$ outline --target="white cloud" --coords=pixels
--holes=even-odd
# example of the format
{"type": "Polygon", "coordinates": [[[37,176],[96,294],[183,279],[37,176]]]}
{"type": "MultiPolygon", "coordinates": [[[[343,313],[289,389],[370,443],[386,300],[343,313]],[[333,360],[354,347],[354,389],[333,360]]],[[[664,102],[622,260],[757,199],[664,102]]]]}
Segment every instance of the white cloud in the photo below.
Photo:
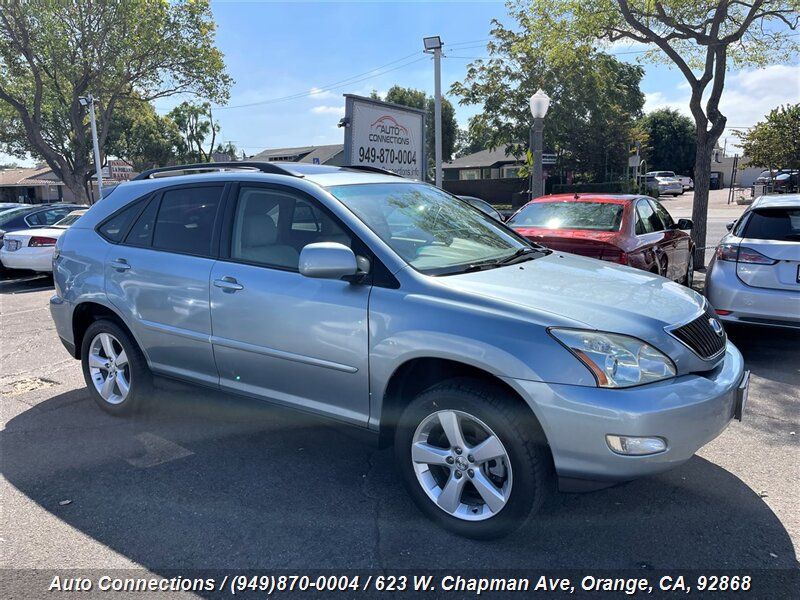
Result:
{"type": "Polygon", "coordinates": [[[317,87],[312,87],[309,91],[309,95],[314,99],[330,99],[338,96],[338,94],[333,92],[321,89],[317,87]]]}
{"type": "MultiPolygon", "coordinates": [[[[742,70],[728,75],[720,104],[720,110],[727,118],[728,129],[723,133],[723,138],[728,137],[730,143],[736,143],[732,128],[745,128],[763,120],[768,112],[781,104],[796,103],[800,97],[800,65],[771,65],[763,68],[742,70]]],[[[674,88],[674,93],[662,91],[645,92],[645,104],[644,111],[648,113],[661,108],[672,108],[691,117],[689,109],[689,84],[681,83],[674,88]]]]}
{"type": "Polygon", "coordinates": [[[319,105],[321,106],[316,106],[311,109],[311,112],[315,114],[332,114],[340,116],[344,116],[345,111],[344,107],[340,106],[335,106],[319,105]]]}

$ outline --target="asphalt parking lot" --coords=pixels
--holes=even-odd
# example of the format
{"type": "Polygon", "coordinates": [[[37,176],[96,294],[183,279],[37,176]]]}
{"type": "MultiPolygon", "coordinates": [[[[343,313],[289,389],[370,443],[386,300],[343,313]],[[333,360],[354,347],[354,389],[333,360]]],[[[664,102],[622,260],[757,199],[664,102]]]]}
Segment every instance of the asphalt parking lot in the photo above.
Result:
{"type": "MultiPolygon", "coordinates": [[[[389,450],[376,450],[348,430],[259,403],[172,384],[158,390],[148,411],[131,419],[117,419],[99,411],[85,389],[80,367],[60,345],[47,309],[52,283],[46,277],[24,276],[0,282],[0,382],[2,430],[0,434],[3,568],[144,568],[155,571],[196,568],[426,568],[639,568],[796,569],[800,535],[800,334],[755,328],[729,330],[752,372],[751,394],[743,423],[736,422],[685,465],[670,472],[595,493],[554,495],[534,519],[508,538],[488,543],[459,539],[433,526],[418,512],[402,488],[389,450]]],[[[729,215],[713,216],[712,235],[722,234],[729,215]]],[[[687,198],[664,202],[675,216],[686,216],[679,209],[687,198]]]]}

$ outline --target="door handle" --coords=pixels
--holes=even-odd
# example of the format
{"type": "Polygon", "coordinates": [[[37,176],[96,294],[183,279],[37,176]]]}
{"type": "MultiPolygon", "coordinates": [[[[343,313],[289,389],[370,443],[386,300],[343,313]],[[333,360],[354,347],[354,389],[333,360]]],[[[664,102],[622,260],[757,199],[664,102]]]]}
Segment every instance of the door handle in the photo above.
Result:
{"type": "Polygon", "coordinates": [[[237,282],[235,278],[227,276],[213,281],[214,286],[219,288],[223,290],[223,292],[229,293],[233,293],[243,289],[243,286],[237,282]]]}
{"type": "Polygon", "coordinates": [[[111,267],[118,271],[125,271],[130,269],[131,267],[125,259],[120,258],[115,260],[110,263],[111,267]]]}

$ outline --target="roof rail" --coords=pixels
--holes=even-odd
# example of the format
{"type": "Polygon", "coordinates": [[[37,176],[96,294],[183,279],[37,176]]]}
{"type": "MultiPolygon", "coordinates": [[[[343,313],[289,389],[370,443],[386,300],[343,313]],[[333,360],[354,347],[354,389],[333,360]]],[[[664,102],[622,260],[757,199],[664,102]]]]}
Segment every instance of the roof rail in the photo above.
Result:
{"type": "Polygon", "coordinates": [[[241,161],[201,163],[154,168],[144,171],[132,179],[139,180],[150,179],[161,174],[173,173],[178,174],[188,171],[217,171],[231,169],[249,169],[259,171],[263,173],[285,175],[297,177],[303,177],[302,174],[281,166],[272,162],[241,161]]]}
{"type": "Polygon", "coordinates": [[[396,173],[392,171],[378,167],[367,165],[344,165],[343,168],[354,170],[358,170],[368,172],[376,173],[403,178],[403,176],[396,173]]]}

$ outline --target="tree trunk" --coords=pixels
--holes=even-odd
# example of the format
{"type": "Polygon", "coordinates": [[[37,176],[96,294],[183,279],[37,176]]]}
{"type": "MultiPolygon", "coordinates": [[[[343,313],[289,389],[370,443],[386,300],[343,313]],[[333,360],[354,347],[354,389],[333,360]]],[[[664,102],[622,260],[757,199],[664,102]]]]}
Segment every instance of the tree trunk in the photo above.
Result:
{"type": "Polygon", "coordinates": [[[710,173],[713,150],[713,144],[709,144],[706,140],[698,139],[697,144],[694,172],[694,197],[692,213],[693,228],[691,233],[691,237],[695,245],[694,264],[696,269],[705,268],[705,251],[707,232],[707,219],[710,183],[710,173]]]}
{"type": "Polygon", "coordinates": [[[89,198],[84,183],[83,178],[77,177],[73,174],[65,171],[62,175],[62,180],[67,188],[73,193],[75,199],[74,201],[80,204],[90,204],[89,198]]]}

